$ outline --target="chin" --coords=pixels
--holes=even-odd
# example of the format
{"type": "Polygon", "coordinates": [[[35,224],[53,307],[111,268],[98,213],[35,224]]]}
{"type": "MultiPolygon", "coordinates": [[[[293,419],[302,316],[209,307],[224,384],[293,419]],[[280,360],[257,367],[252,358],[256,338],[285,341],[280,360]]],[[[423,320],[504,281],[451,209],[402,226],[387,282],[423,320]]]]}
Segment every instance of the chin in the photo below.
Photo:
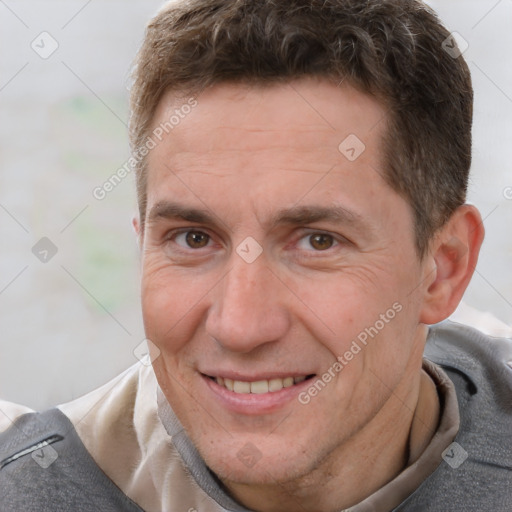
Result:
{"type": "Polygon", "coordinates": [[[301,478],[308,471],[299,471],[295,464],[290,466],[282,461],[272,461],[268,460],[265,462],[261,461],[251,468],[239,463],[239,460],[231,460],[208,466],[222,482],[229,486],[230,483],[239,485],[256,486],[263,486],[280,484],[282,485],[301,478]]]}
{"type": "Polygon", "coordinates": [[[308,474],[314,469],[314,465],[305,460],[301,460],[298,445],[294,443],[290,447],[280,439],[273,443],[253,441],[249,439],[235,441],[231,440],[228,446],[209,444],[206,449],[204,442],[197,445],[200,453],[210,469],[226,484],[232,483],[240,485],[249,485],[254,486],[284,484],[298,479],[308,474]]]}

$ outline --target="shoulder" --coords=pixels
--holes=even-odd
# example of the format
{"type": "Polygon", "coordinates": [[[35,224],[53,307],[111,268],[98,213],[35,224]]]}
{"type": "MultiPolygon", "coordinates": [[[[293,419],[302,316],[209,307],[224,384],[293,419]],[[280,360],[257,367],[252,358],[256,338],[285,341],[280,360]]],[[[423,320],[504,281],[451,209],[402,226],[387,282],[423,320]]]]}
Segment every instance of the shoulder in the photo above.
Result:
{"type": "Polygon", "coordinates": [[[12,426],[13,422],[19,417],[25,414],[33,412],[30,408],[20,405],[6,401],[0,400],[0,433],[5,431],[12,426]]]}
{"type": "Polygon", "coordinates": [[[512,403],[510,399],[512,391],[512,339],[490,336],[476,329],[466,325],[447,321],[430,328],[425,349],[425,357],[437,364],[450,371],[457,371],[470,381],[480,394],[490,398],[502,408],[507,409],[512,415],[512,403]]]}
{"type": "Polygon", "coordinates": [[[512,498],[512,340],[489,336],[471,327],[453,322],[444,322],[430,328],[424,356],[442,368],[455,387],[460,417],[459,431],[453,443],[445,450],[443,460],[438,468],[407,501],[408,507],[399,510],[416,510],[416,506],[430,506],[437,510],[478,512],[482,510],[509,511],[512,498]]]}
{"type": "Polygon", "coordinates": [[[205,501],[205,496],[187,471],[172,441],[159,418],[157,398],[158,385],[152,367],[141,364],[137,364],[103,386],[82,397],[41,414],[36,413],[22,414],[12,426],[0,436],[0,461],[6,461],[0,471],[0,481],[2,512],[24,511],[28,512],[101,511],[139,512],[143,510],[187,510],[196,503],[196,510],[205,501]]]}
{"type": "Polygon", "coordinates": [[[512,340],[508,338],[500,338],[487,335],[471,327],[453,322],[444,322],[430,328],[425,351],[425,357],[443,368],[455,386],[461,417],[461,430],[468,430],[485,433],[485,438],[490,439],[493,434],[504,437],[501,441],[512,447],[512,340]]]}
{"type": "Polygon", "coordinates": [[[109,477],[121,488],[127,487],[132,479],[134,470],[144,458],[148,441],[160,431],[162,439],[166,434],[158,418],[157,409],[157,383],[152,367],[138,363],[101,387],[76,400],[57,407],[70,420],[83,444],[96,462],[109,477]]]}
{"type": "MultiPolygon", "coordinates": [[[[110,440],[118,442],[117,447],[126,447],[127,438],[115,439],[123,429],[132,432],[133,412],[140,380],[143,369],[136,365],[97,390],[69,403],[42,413],[34,413],[25,408],[4,403],[4,415],[10,419],[5,423],[7,427],[0,435],[0,487],[2,491],[2,511],[24,510],[29,511],[66,511],[70,510],[91,511],[101,510],[112,511],[141,512],[141,508],[134,503],[104,471],[86,445],[87,440],[96,439],[96,443],[104,448],[110,440]]],[[[112,457],[113,453],[111,448],[105,455],[112,457]]]]}
{"type": "Polygon", "coordinates": [[[62,512],[72,510],[86,512],[100,510],[108,512],[120,511],[131,512],[143,511],[134,503],[108,479],[87,452],[68,418],[56,408],[42,413],[30,413],[19,416],[8,430],[0,434],[0,487],[2,491],[2,511],[11,512],[22,510],[29,512],[62,512]]]}

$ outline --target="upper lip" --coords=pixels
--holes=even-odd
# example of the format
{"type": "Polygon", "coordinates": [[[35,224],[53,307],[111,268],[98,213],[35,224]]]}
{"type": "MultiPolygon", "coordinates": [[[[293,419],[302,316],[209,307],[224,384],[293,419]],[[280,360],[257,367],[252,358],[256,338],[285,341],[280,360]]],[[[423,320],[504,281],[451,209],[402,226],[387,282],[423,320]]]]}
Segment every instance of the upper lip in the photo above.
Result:
{"type": "Polygon", "coordinates": [[[293,371],[282,372],[284,371],[271,372],[253,373],[250,374],[237,371],[228,370],[224,371],[217,370],[207,371],[201,371],[202,374],[208,377],[216,378],[220,377],[221,378],[245,382],[252,382],[276,379],[283,379],[289,377],[306,377],[314,374],[313,372],[293,371]]]}

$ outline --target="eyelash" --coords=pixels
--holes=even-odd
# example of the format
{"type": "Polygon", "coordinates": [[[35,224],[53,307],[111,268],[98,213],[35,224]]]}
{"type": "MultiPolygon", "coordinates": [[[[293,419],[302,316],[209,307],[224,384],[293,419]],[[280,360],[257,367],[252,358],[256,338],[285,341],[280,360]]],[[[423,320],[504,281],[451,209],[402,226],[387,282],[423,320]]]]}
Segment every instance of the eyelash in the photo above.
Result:
{"type": "MultiPolygon", "coordinates": [[[[176,244],[175,240],[178,236],[182,235],[186,235],[190,233],[194,233],[206,235],[209,239],[208,244],[212,241],[213,241],[213,237],[207,232],[203,230],[199,229],[185,229],[187,230],[182,230],[175,232],[172,233],[171,236],[166,237],[166,240],[175,242],[176,244]]],[[[197,249],[193,249],[189,247],[188,246],[188,250],[195,251],[193,252],[197,251],[197,249]]],[[[185,247],[181,246],[179,246],[183,249],[185,247]]]]}
{"type": "MultiPolygon", "coordinates": [[[[167,234],[165,238],[165,242],[172,242],[179,247],[178,251],[185,253],[198,252],[202,249],[207,249],[213,241],[213,236],[203,229],[192,229],[188,229],[174,230],[167,234]],[[176,242],[176,238],[181,235],[186,235],[190,233],[205,234],[209,239],[206,247],[198,249],[194,249],[190,247],[184,247],[176,242]]],[[[340,246],[350,242],[339,234],[338,236],[328,232],[320,230],[311,230],[294,238],[292,245],[296,247],[300,242],[316,235],[323,235],[332,237],[333,245],[327,249],[323,250],[316,250],[312,247],[309,249],[302,251],[315,254],[319,256],[316,256],[309,255],[309,257],[317,257],[331,252],[340,246]]]]}
{"type": "Polygon", "coordinates": [[[312,247],[306,251],[309,251],[307,252],[324,253],[331,250],[340,245],[340,241],[335,236],[330,233],[322,232],[323,231],[315,232],[311,232],[303,235],[296,240],[295,245],[298,245],[301,241],[310,239],[315,236],[328,236],[332,238],[333,244],[332,246],[324,250],[316,250],[312,247]]]}

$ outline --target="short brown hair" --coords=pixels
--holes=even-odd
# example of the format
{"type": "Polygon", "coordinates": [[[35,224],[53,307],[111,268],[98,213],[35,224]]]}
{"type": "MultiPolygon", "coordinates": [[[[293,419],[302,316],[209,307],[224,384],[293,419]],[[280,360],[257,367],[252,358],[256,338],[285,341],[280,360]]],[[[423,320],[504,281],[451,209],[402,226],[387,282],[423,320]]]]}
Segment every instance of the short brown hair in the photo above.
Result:
{"type": "MultiPolygon", "coordinates": [[[[164,93],[170,89],[193,95],[212,85],[224,82],[241,82],[258,85],[266,85],[310,76],[323,77],[338,83],[343,79],[360,91],[377,97],[388,110],[384,144],[384,176],[388,184],[411,204],[414,216],[416,245],[420,256],[425,254],[430,238],[448,220],[455,209],[465,202],[471,157],[471,133],[473,94],[469,70],[463,58],[453,58],[445,49],[450,36],[433,11],[417,0],[183,0],[170,2],[149,24],[144,41],[135,61],[131,94],[131,142],[133,150],[140,147],[148,136],[156,109],[164,93]]],[[[140,220],[144,225],[146,205],[146,158],[138,162],[136,170],[140,220]]]]}

